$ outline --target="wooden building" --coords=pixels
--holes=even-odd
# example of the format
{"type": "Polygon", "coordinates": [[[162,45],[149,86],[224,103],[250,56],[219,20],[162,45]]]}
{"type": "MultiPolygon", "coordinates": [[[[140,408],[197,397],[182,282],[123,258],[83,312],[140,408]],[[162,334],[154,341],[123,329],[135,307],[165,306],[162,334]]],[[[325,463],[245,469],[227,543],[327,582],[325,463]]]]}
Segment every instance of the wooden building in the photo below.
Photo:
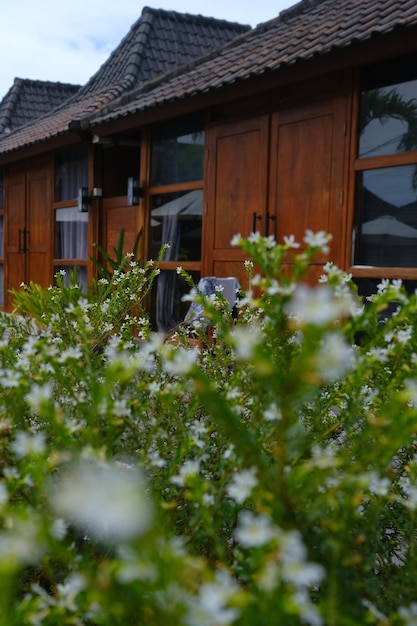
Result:
{"type": "MultiPolygon", "coordinates": [[[[412,287],[417,277],[417,7],[413,0],[303,0],[270,21],[253,29],[213,19],[147,9],[97,74],[63,105],[0,138],[0,153],[4,190],[4,307],[11,308],[7,290],[31,279],[47,287],[58,269],[77,266],[81,282],[93,278],[94,241],[111,250],[125,226],[127,251],[140,229],[144,231],[142,256],[155,257],[162,243],[170,242],[155,295],[154,316],[158,329],[165,330],[181,318],[177,265],[197,275],[237,276],[244,285],[243,256],[229,243],[236,232],[246,235],[255,230],[280,240],[291,233],[301,242],[306,229],[332,233],[331,260],[354,275],[364,292],[371,291],[381,278],[402,278],[412,287]],[[78,201],[79,190],[85,189],[85,205],[78,201]]],[[[320,274],[322,258],[315,271],[320,274]]]]}

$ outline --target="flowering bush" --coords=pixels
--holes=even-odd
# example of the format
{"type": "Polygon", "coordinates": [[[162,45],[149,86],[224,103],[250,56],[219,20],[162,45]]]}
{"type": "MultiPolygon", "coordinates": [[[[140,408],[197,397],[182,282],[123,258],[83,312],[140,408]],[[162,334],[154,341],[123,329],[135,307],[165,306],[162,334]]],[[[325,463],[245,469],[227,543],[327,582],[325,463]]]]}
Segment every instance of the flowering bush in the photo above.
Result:
{"type": "Polygon", "coordinates": [[[289,236],[281,244],[257,234],[233,240],[247,253],[251,288],[237,299],[238,315],[234,320],[221,293],[206,299],[190,284],[190,298],[203,306],[205,321],[181,326],[168,339],[152,332],[144,304],[157,271],[150,262],[142,268],[132,260],[129,269],[99,280],[94,296],[87,298],[73,280],[68,286],[59,275],[56,286],[44,291],[32,284],[16,294],[16,315],[0,318],[0,366],[0,622],[1,626],[170,624],[184,626],[325,625],[332,626],[417,624],[417,607],[414,584],[417,571],[416,531],[417,485],[417,295],[408,295],[399,281],[383,281],[370,301],[361,301],[349,277],[332,264],[325,265],[319,284],[312,288],[305,281],[314,255],[327,251],[329,239],[325,234],[307,232],[303,248],[289,236]]]}

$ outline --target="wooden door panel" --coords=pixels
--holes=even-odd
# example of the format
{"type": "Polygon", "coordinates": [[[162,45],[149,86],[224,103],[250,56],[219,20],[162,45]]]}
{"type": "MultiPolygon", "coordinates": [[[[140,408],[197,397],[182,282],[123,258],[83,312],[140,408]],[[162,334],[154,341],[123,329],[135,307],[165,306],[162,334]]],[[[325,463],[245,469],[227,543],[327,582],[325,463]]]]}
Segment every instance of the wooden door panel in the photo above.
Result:
{"type": "Polygon", "coordinates": [[[48,287],[52,281],[52,237],[51,224],[52,220],[51,211],[51,184],[49,168],[43,168],[32,172],[27,175],[27,207],[26,220],[28,235],[27,268],[28,282],[32,281],[44,287],[48,287]]]}
{"type": "Polygon", "coordinates": [[[114,258],[114,248],[117,248],[122,228],[125,228],[124,237],[124,248],[123,252],[126,254],[132,252],[137,235],[137,212],[138,208],[134,206],[125,206],[126,198],[123,203],[117,204],[113,206],[109,198],[106,202],[104,211],[105,217],[106,250],[110,257],[114,258]]]}
{"type": "MultiPolygon", "coordinates": [[[[133,251],[138,231],[138,206],[127,206],[127,200],[126,196],[118,196],[113,198],[103,198],[102,205],[102,239],[104,248],[111,258],[115,257],[114,248],[117,248],[122,228],[125,230],[124,237],[123,251],[125,255],[133,251]]],[[[142,249],[137,251],[139,256],[144,253],[142,249]]]]}
{"type": "Polygon", "coordinates": [[[255,230],[260,230],[264,227],[266,211],[268,170],[267,166],[269,121],[267,116],[256,118],[209,129],[207,133],[207,142],[209,155],[207,177],[207,213],[203,233],[203,247],[204,273],[215,274],[214,263],[222,261],[243,260],[242,253],[231,246],[231,239],[238,233],[246,237],[254,230],[254,214],[261,219],[255,221],[255,230]]]}
{"type": "Polygon", "coordinates": [[[279,234],[286,235],[295,234],[299,242],[307,228],[316,231],[328,227],[330,189],[331,185],[332,141],[333,121],[331,115],[325,115],[311,120],[305,120],[280,126],[278,138],[278,145],[276,217],[276,229],[279,234]],[[310,151],[309,146],[314,146],[314,157],[313,162],[310,151]]]}
{"type": "Polygon", "coordinates": [[[10,294],[8,293],[11,288],[18,288],[21,283],[26,281],[26,256],[24,250],[24,241],[26,190],[25,175],[15,175],[6,177],[5,190],[5,273],[4,278],[5,304],[8,311],[12,306],[12,299],[10,294]]]}
{"type": "MultiPolygon", "coordinates": [[[[302,242],[307,229],[317,232],[321,230],[332,234],[332,260],[340,265],[343,261],[343,244],[345,232],[344,191],[344,170],[346,106],[344,98],[334,98],[327,101],[275,114],[272,121],[271,198],[271,211],[275,216],[275,234],[277,241],[282,241],[283,236],[294,235],[298,242],[302,242]]],[[[316,260],[322,264],[324,258],[316,260]]]]}
{"type": "Polygon", "coordinates": [[[25,197],[26,199],[25,179],[25,175],[17,175],[6,178],[5,191],[5,210],[7,217],[5,228],[6,253],[15,252],[17,253],[22,246],[22,234],[20,231],[25,227],[25,197]]]}

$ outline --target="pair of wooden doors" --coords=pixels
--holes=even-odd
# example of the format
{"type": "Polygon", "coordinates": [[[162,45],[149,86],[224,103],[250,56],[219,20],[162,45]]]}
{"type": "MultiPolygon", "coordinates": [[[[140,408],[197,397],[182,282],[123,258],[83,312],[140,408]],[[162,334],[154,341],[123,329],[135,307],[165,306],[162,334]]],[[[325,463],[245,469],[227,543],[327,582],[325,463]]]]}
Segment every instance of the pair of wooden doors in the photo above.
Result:
{"type": "Polygon", "coordinates": [[[51,228],[52,215],[51,210],[51,168],[47,166],[30,170],[26,173],[12,174],[7,177],[5,187],[5,284],[6,308],[12,307],[8,290],[12,288],[18,289],[22,283],[28,284],[32,281],[44,287],[48,287],[52,281],[52,250],[53,234],[51,228]]]}
{"type": "MultiPolygon", "coordinates": [[[[339,96],[320,102],[221,126],[212,127],[208,133],[207,217],[203,240],[205,264],[204,273],[220,276],[235,275],[244,284],[243,256],[240,250],[234,248],[229,244],[236,233],[246,236],[257,230],[263,235],[273,235],[277,242],[282,242],[284,236],[294,235],[297,242],[302,242],[307,228],[315,232],[322,230],[332,234],[331,260],[340,265],[344,264],[343,245],[345,234],[344,169],[347,129],[346,118],[346,98],[339,96]]],[[[322,268],[323,258],[318,260],[318,268],[322,268]]]]}

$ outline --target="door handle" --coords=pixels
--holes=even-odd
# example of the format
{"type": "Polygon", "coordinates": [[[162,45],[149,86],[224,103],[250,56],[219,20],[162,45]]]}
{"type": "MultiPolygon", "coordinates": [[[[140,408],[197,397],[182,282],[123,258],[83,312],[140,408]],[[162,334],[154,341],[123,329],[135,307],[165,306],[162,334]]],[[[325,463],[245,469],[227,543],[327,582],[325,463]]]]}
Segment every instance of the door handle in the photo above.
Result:
{"type": "Polygon", "coordinates": [[[28,242],[29,230],[25,229],[23,229],[23,251],[24,253],[28,252],[28,242]]]}
{"type": "Polygon", "coordinates": [[[253,221],[252,232],[255,233],[256,231],[256,225],[257,221],[261,221],[262,219],[262,215],[257,213],[258,212],[253,212],[253,221]]]}
{"type": "Polygon", "coordinates": [[[266,223],[266,235],[268,238],[269,234],[270,224],[271,221],[274,222],[276,221],[276,215],[269,212],[267,212],[266,223]]]}
{"type": "Polygon", "coordinates": [[[21,253],[25,253],[29,251],[28,246],[29,229],[24,228],[23,229],[19,228],[18,235],[18,252],[21,253]]]}

